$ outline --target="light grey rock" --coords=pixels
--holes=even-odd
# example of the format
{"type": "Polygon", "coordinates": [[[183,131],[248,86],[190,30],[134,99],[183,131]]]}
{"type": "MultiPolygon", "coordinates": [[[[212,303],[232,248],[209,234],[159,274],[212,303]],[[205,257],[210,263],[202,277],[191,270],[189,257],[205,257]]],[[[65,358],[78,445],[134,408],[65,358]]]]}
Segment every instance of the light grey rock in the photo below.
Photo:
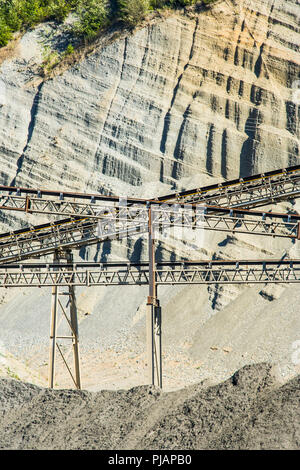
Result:
{"type": "MultiPolygon", "coordinates": [[[[146,197],[153,197],[178,189],[197,187],[209,183],[299,163],[299,119],[298,82],[300,70],[299,41],[299,3],[294,0],[243,1],[227,0],[216,3],[212,10],[197,13],[190,11],[185,15],[173,12],[149,22],[132,34],[123,35],[113,41],[102,42],[77,64],[47,80],[43,80],[39,73],[44,46],[49,44],[59,50],[63,34],[50,23],[27,33],[21,40],[13,56],[3,61],[0,67],[0,79],[5,96],[0,105],[0,166],[1,184],[146,197]]],[[[298,249],[291,242],[247,237],[228,239],[222,234],[210,233],[188,243],[172,235],[159,245],[158,255],[163,259],[227,257],[234,258],[281,257],[285,252],[294,256],[298,249]]],[[[231,287],[182,289],[182,301],[175,303],[177,289],[161,290],[165,302],[166,319],[175,319],[171,330],[166,322],[166,348],[176,345],[176,339],[183,328],[187,337],[193,336],[197,328],[210,323],[220,309],[228,308],[244,289],[231,287]]],[[[106,344],[117,344],[124,333],[139,330],[140,338],[144,338],[144,301],[141,294],[132,292],[130,300],[116,288],[114,295],[124,302],[115,311],[113,297],[100,293],[90,309],[98,315],[81,320],[84,335],[99,344],[95,338],[98,324],[106,344]],[[108,315],[102,323],[104,310],[108,315]]],[[[13,300],[9,294],[3,301],[0,318],[2,331],[14,330],[13,335],[18,335],[18,314],[16,305],[23,305],[24,330],[32,323],[34,336],[41,337],[41,331],[35,324],[40,314],[34,307],[39,304],[45,320],[48,307],[42,299],[34,296],[22,303],[20,291],[13,300]]],[[[87,259],[147,258],[147,239],[133,240],[124,243],[109,242],[100,247],[81,249],[77,256],[87,259]]],[[[5,213],[1,220],[3,230],[45,221],[46,217],[21,216],[5,213]]],[[[236,354],[228,366],[228,372],[239,366],[243,341],[239,341],[236,354]]],[[[205,355],[194,337],[193,355],[205,355]]],[[[280,206],[285,210],[297,210],[298,204],[285,203],[280,206]]],[[[272,310],[272,304],[256,292],[255,296],[272,310]]],[[[287,333],[282,343],[286,346],[296,339],[287,333]]],[[[275,322],[273,330],[281,331],[281,322],[275,322]]],[[[84,299],[88,304],[95,294],[89,293],[84,299]]],[[[259,360],[265,360],[266,351],[258,354],[259,360]]],[[[40,326],[44,333],[48,327],[43,321],[40,326]]],[[[285,288],[275,296],[284,296],[285,288]]],[[[292,309],[290,314],[293,319],[297,312],[292,309]]],[[[221,362],[214,370],[218,375],[221,362]]]]}

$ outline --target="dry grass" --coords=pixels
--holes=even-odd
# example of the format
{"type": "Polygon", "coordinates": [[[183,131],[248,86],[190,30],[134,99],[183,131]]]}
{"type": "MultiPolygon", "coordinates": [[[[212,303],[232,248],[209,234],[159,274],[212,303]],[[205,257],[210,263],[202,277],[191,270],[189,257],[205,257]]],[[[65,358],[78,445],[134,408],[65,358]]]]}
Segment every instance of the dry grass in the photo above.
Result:
{"type": "Polygon", "coordinates": [[[19,42],[22,36],[22,34],[21,33],[17,33],[13,39],[9,42],[7,46],[0,48],[0,66],[5,60],[10,59],[16,57],[18,54],[18,50],[19,42]]]}

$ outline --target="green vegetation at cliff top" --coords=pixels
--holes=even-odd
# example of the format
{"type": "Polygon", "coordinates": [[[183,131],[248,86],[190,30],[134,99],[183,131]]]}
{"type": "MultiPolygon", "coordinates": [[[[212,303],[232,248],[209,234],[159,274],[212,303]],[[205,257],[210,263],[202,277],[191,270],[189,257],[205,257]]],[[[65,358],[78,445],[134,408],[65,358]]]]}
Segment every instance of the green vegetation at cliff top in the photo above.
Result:
{"type": "Polygon", "coordinates": [[[97,36],[100,31],[112,24],[118,22],[122,23],[129,27],[133,27],[140,23],[147,14],[151,11],[166,8],[178,8],[197,4],[208,5],[216,0],[99,0],[0,0],[0,47],[7,45],[9,41],[13,38],[13,34],[17,32],[23,32],[42,22],[51,20],[63,23],[70,13],[74,14],[76,19],[72,26],[74,35],[90,40],[97,36]]]}

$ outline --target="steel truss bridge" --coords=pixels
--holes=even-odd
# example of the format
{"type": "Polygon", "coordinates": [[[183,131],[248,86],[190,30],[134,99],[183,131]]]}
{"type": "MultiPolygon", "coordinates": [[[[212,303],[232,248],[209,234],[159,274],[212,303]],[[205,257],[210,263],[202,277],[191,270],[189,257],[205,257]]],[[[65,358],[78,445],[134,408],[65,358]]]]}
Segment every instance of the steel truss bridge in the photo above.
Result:
{"type": "MultiPolygon", "coordinates": [[[[0,287],[30,287],[75,286],[79,287],[128,285],[145,286],[149,285],[149,263],[128,263],[124,262],[94,263],[85,262],[75,263],[53,263],[48,264],[44,263],[12,264],[0,266],[0,287]]],[[[155,263],[153,271],[156,285],[196,284],[198,285],[221,284],[300,283],[300,260],[242,260],[238,261],[218,260],[212,261],[199,261],[167,262],[155,263]]]]}
{"type": "MultiPolygon", "coordinates": [[[[152,203],[158,202],[172,203],[176,202],[185,203],[201,203],[205,205],[221,206],[231,208],[236,207],[251,208],[275,203],[299,197],[300,193],[300,165],[290,167],[248,177],[233,180],[187,191],[178,192],[151,200],[152,203]]],[[[34,213],[50,214],[62,216],[97,216],[99,210],[98,205],[104,202],[108,204],[123,202],[124,206],[132,203],[147,205],[149,200],[134,198],[121,198],[117,196],[105,196],[97,194],[92,194],[12,187],[8,186],[0,186],[0,209],[34,213]]]]}
{"type": "Polygon", "coordinates": [[[259,211],[252,208],[297,198],[300,194],[300,165],[169,195],[151,200],[58,191],[0,186],[0,209],[55,216],[65,216],[60,220],[0,234],[0,287],[52,287],[52,305],[51,310],[49,386],[54,388],[56,353],[60,354],[76,388],[81,389],[79,351],[79,342],[75,287],[129,285],[148,286],[147,343],[149,382],[162,388],[161,319],[161,309],[158,297],[158,286],[184,284],[194,285],[222,284],[300,283],[300,260],[239,260],[183,261],[159,263],[155,261],[155,240],[158,232],[173,227],[182,227],[192,230],[207,230],[286,238],[300,240],[300,216],[296,214],[285,214],[268,211],[259,211]],[[72,251],[81,247],[115,239],[119,240],[140,233],[148,234],[149,261],[141,263],[114,262],[106,263],[74,263],[72,251]],[[73,371],[61,344],[61,340],[71,340],[74,362],[73,371]],[[44,256],[53,254],[53,263],[32,262],[20,263],[25,260],[44,256]],[[63,321],[67,326],[70,333],[59,332],[63,321]]]}
{"type": "Polygon", "coordinates": [[[79,248],[108,240],[120,239],[148,232],[149,214],[151,210],[152,228],[155,234],[173,227],[182,227],[194,230],[206,230],[296,239],[300,239],[300,215],[240,210],[197,205],[160,206],[151,204],[150,206],[118,208],[112,208],[102,207],[103,215],[94,218],[90,217],[82,218],[75,217],[1,234],[0,239],[0,264],[10,262],[19,261],[37,256],[41,256],[53,253],[58,247],[62,250],[79,248]]]}

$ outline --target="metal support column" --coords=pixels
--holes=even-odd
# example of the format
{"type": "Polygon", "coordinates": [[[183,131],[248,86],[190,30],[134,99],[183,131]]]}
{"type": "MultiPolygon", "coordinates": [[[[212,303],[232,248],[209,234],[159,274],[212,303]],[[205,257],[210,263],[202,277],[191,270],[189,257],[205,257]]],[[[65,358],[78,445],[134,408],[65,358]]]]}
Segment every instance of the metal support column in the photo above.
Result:
{"type": "Polygon", "coordinates": [[[74,286],[69,286],[70,306],[70,318],[71,326],[70,324],[72,335],[73,335],[72,339],[73,347],[74,366],[75,372],[75,384],[77,389],[81,389],[80,369],[79,352],[79,338],[78,327],[77,310],[75,292],[74,286]]]}
{"type": "MultiPolygon", "coordinates": [[[[55,285],[52,289],[52,304],[51,315],[50,338],[49,384],[49,388],[54,388],[55,373],[56,365],[56,350],[60,353],[61,358],[69,373],[76,388],[81,390],[79,351],[79,342],[78,325],[76,301],[75,290],[70,278],[70,284],[65,288],[60,288],[55,285]],[[74,374],[68,362],[68,356],[73,352],[74,362],[74,374]],[[72,348],[66,354],[65,350],[65,340],[72,340],[72,348]],[[60,333],[57,332],[60,327],[60,333]],[[65,302],[63,301],[64,296],[65,302]]],[[[56,251],[54,255],[54,262],[60,263],[63,258],[67,262],[60,265],[63,267],[65,263],[70,265],[73,261],[72,253],[70,251],[64,252],[60,252],[56,251]]],[[[66,267],[66,270],[72,270],[72,266],[66,267]]]]}
{"type": "Polygon", "coordinates": [[[53,285],[52,290],[52,298],[51,313],[50,336],[50,346],[49,369],[49,381],[48,379],[49,388],[54,388],[55,365],[56,357],[56,343],[57,323],[57,319],[58,297],[58,287],[53,285]]]}
{"type": "Polygon", "coordinates": [[[149,259],[149,294],[147,302],[148,307],[147,316],[147,360],[149,375],[149,381],[152,385],[156,385],[162,389],[162,359],[161,336],[161,310],[157,296],[157,288],[155,274],[155,241],[152,220],[152,214],[151,207],[149,204],[148,211],[148,237],[149,259]]]}

